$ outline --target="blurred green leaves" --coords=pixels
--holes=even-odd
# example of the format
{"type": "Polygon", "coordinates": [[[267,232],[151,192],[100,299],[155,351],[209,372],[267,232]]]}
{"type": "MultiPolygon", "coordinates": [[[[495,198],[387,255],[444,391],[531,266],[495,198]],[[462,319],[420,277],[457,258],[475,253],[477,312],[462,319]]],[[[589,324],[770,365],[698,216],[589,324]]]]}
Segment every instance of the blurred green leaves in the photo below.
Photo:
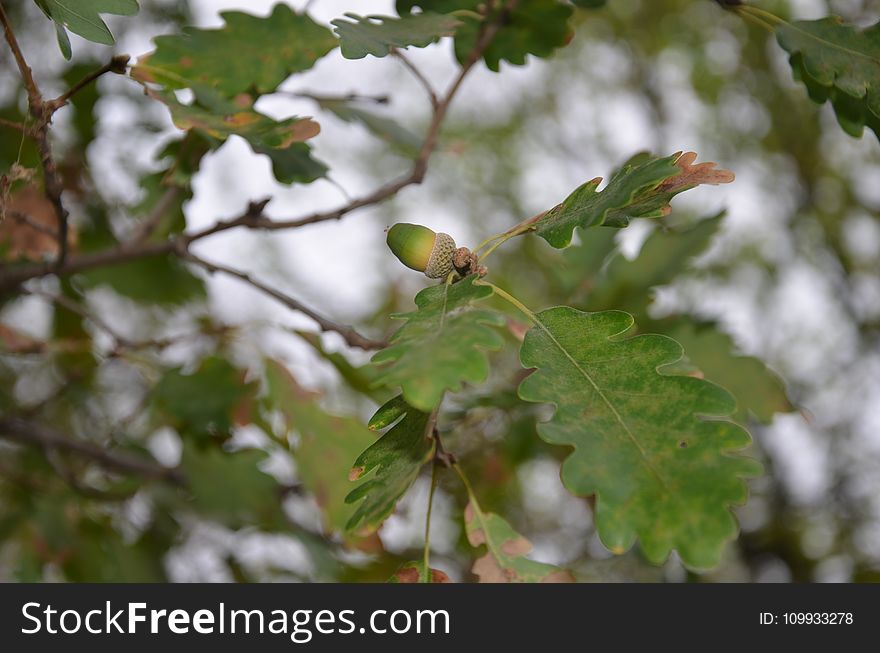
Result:
{"type": "Polygon", "coordinates": [[[717,564],[724,543],[735,536],[738,528],[728,508],[746,501],[747,491],[743,479],[760,473],[758,462],[732,454],[751,443],[747,431],[726,419],[735,409],[734,399],[722,388],[693,377],[663,375],[662,368],[682,359],[682,347],[669,337],[650,335],[622,338],[633,325],[633,317],[620,311],[586,313],[560,306],[537,314],[538,324],[527,333],[520,351],[523,366],[538,369],[521,383],[519,393],[525,401],[550,403],[556,407],[552,420],[538,425],[539,435],[549,443],[575,447],[561,468],[564,485],[576,495],[596,495],[596,526],[603,543],[616,554],[628,550],[638,537],[647,559],[659,564],[675,548],[688,567],[707,568],[717,564]]]}
{"type": "Polygon", "coordinates": [[[234,414],[239,405],[256,390],[253,384],[244,382],[244,372],[236,368],[227,360],[219,356],[213,356],[203,359],[197,369],[187,374],[180,368],[173,368],[166,371],[154,388],[152,394],[152,403],[165,422],[172,425],[185,437],[204,439],[212,435],[226,437],[234,422],[234,414]]]}
{"type": "Polygon", "coordinates": [[[343,533],[355,509],[344,500],[351,488],[348,478],[352,463],[362,451],[374,441],[375,435],[360,420],[327,414],[317,403],[318,395],[304,390],[281,364],[274,361],[266,361],[267,396],[264,400],[266,407],[283,416],[287,433],[299,436],[294,455],[299,479],[314,496],[324,515],[324,525],[327,532],[343,533]]]}

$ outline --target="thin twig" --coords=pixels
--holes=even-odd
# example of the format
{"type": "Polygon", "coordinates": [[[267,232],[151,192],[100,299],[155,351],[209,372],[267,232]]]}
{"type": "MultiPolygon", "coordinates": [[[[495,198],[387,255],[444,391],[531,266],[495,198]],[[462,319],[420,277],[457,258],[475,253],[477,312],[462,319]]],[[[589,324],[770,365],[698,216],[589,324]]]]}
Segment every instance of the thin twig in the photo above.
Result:
{"type": "Polygon", "coordinates": [[[316,322],[322,331],[339,333],[350,346],[367,350],[382,349],[388,344],[382,341],[373,340],[362,335],[350,326],[336,323],[310,309],[292,297],[255,279],[247,273],[224,265],[208,261],[188,251],[181,258],[200,266],[209,272],[220,272],[245,282],[293,310],[304,314],[316,322]]]}
{"type": "Polygon", "coordinates": [[[49,236],[54,239],[58,239],[58,231],[49,226],[34,220],[28,215],[18,211],[9,211],[7,215],[13,220],[31,229],[49,236]]]}
{"type": "Polygon", "coordinates": [[[41,446],[77,454],[87,458],[112,471],[135,474],[149,479],[166,480],[178,485],[183,485],[187,481],[181,469],[166,467],[147,459],[114,452],[87,441],[75,439],[54,428],[16,417],[0,418],[0,437],[14,441],[41,446]]]}
{"type": "Polygon", "coordinates": [[[54,207],[59,223],[58,237],[59,249],[54,268],[59,269],[64,266],[68,251],[68,213],[64,207],[62,200],[63,184],[51,151],[49,140],[48,126],[51,115],[20,48],[2,4],[0,4],[0,21],[3,25],[4,35],[16,61],[27,92],[30,112],[36,121],[31,133],[36,141],[43,170],[45,194],[54,207]]]}
{"type": "Polygon", "coordinates": [[[2,126],[17,130],[25,134],[30,134],[29,129],[22,123],[13,121],[0,117],[0,126],[2,126]]]}
{"type": "Polygon", "coordinates": [[[130,58],[127,54],[114,56],[109,62],[98,69],[88,74],[62,95],[54,99],[45,102],[45,119],[49,119],[56,111],[68,103],[70,99],[84,88],[89,85],[108,72],[113,72],[117,74],[124,74],[130,58]]]}
{"type": "Polygon", "coordinates": [[[437,94],[430,82],[407,56],[400,50],[392,47],[391,54],[396,57],[413,76],[423,87],[428,95],[431,103],[432,109],[436,111],[439,101],[437,94]]]}

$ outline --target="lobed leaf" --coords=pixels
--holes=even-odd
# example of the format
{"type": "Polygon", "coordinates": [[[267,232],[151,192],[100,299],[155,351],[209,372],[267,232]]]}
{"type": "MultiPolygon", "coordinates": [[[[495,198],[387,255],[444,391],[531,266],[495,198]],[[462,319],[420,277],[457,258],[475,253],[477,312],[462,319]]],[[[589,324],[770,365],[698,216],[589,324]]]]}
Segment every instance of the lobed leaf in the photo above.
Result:
{"type": "Polygon", "coordinates": [[[575,582],[570,573],[553,565],[533,561],[525,557],[532,549],[531,543],[516,531],[501,517],[492,513],[484,513],[472,499],[467,505],[465,512],[465,524],[468,542],[475,547],[485,544],[488,552],[476,561],[472,570],[481,583],[508,583],[512,582],[543,583],[575,582]]]}
{"type": "Polygon", "coordinates": [[[221,29],[186,28],[183,34],[160,36],[155,39],[156,51],[140,58],[131,75],[140,81],[159,84],[170,89],[208,87],[223,97],[232,98],[241,93],[259,95],[273,92],[291,74],[308,70],[319,59],[336,47],[336,40],[330,30],[316,23],[307,14],[298,14],[285,4],[278,3],[267,18],[236,11],[220,12],[225,24],[221,29]]]}
{"type": "Polygon", "coordinates": [[[846,24],[838,17],[829,17],[818,20],[781,23],[775,29],[778,42],[790,55],[790,63],[796,78],[805,85],[812,100],[820,104],[830,100],[842,129],[851,136],[860,137],[866,124],[880,139],[880,22],[862,31],[846,24]]]}
{"type": "Polygon", "coordinates": [[[493,327],[503,327],[506,323],[504,316],[492,310],[475,307],[476,303],[492,295],[491,287],[476,284],[477,276],[472,275],[454,284],[443,283],[422,290],[414,297],[419,310],[393,316],[407,321],[391,338],[390,346],[374,355],[372,362],[376,364],[389,363],[376,378],[375,385],[400,386],[404,398],[409,405],[424,412],[430,412],[440,401],[445,391],[459,391],[465,382],[479,383],[487,379],[489,368],[486,351],[499,349],[503,343],[502,337],[493,327]]]}
{"type": "Polygon", "coordinates": [[[666,375],[662,369],[682,359],[682,347],[669,337],[654,335],[621,338],[635,323],[629,314],[617,311],[587,313],[560,306],[537,314],[538,324],[527,333],[520,352],[523,366],[538,369],[521,383],[518,394],[526,401],[554,404],[554,418],[538,426],[539,435],[548,442],[575,448],[561,467],[564,485],[576,495],[596,495],[596,527],[603,542],[612,552],[623,553],[638,539],[648,560],[660,562],[675,548],[688,567],[707,568],[717,564],[723,544],[736,535],[737,525],[728,507],[745,502],[748,493],[743,479],[760,473],[758,462],[733,454],[751,443],[747,431],[727,419],[735,409],[735,401],[726,390],[696,377],[666,375]]]}
{"type": "Polygon", "coordinates": [[[331,21],[339,38],[341,51],[344,57],[351,59],[360,59],[369,54],[378,57],[383,57],[389,54],[393,48],[425,47],[446,36],[452,36],[461,22],[456,17],[426,12],[418,14],[411,14],[398,18],[374,15],[364,17],[353,13],[345,13],[345,19],[336,19],[331,21]]]}
{"type": "Polygon", "coordinates": [[[358,504],[345,529],[357,534],[365,534],[378,528],[394,509],[398,501],[415,481],[422,467],[430,458],[434,449],[432,434],[428,432],[429,415],[413,408],[406,403],[402,396],[397,396],[379,408],[368,426],[375,431],[399,420],[387,432],[357,458],[349,474],[349,480],[356,481],[375,470],[375,474],[350,492],[345,499],[346,503],[358,504]]]}
{"type": "MultiPolygon", "coordinates": [[[[489,69],[498,72],[501,60],[516,65],[525,65],[528,56],[549,57],[555,50],[568,44],[573,34],[568,22],[573,12],[572,7],[557,0],[519,0],[509,11],[497,2],[495,11],[504,12],[503,16],[490,17],[500,21],[500,28],[484,53],[483,57],[489,69]]],[[[476,12],[484,3],[480,0],[397,0],[396,5],[399,14],[405,15],[417,6],[426,11],[445,13],[461,10],[476,12]]],[[[467,16],[457,29],[455,37],[455,53],[458,60],[463,63],[469,59],[480,34],[482,21],[467,16]]]]}
{"type": "Polygon", "coordinates": [[[591,180],[574,191],[560,204],[546,212],[534,225],[534,230],[552,246],[558,248],[567,247],[571,242],[575,227],[586,228],[595,226],[626,227],[632,218],[649,218],[666,216],[671,210],[669,203],[675,195],[703,184],[715,185],[734,181],[733,172],[716,168],[714,163],[694,164],[696,153],[686,152],[662,158],[643,154],[635,156],[617,172],[602,191],[597,191],[601,178],[591,180]]]}
{"type": "Polygon", "coordinates": [[[323,525],[328,532],[344,532],[346,524],[354,512],[354,508],[344,501],[350,489],[348,475],[352,460],[374,441],[374,434],[357,419],[328,414],[317,403],[318,395],[304,390],[284,366],[270,359],[266,364],[267,395],[264,400],[265,406],[283,416],[286,430],[299,436],[295,452],[298,476],[307,489],[313,494],[323,514],[323,525]]]}
{"type": "Polygon", "coordinates": [[[278,121],[252,109],[248,98],[244,97],[245,102],[239,105],[216,96],[208,89],[199,89],[196,93],[196,100],[191,104],[182,104],[172,92],[146,88],[146,93],[169,107],[174,125],[190,133],[195,132],[212,142],[214,149],[234,135],[244,138],[255,153],[269,156],[275,178],[282,183],[309,183],[326,175],[328,167],[311,157],[311,148],[304,141],[317,135],[321,131],[318,123],[307,117],[293,117],[278,121]]]}
{"type": "Polygon", "coordinates": [[[101,18],[99,14],[111,14],[127,16],[135,15],[140,9],[137,0],[34,0],[45,15],[54,22],[58,44],[63,56],[69,60],[72,54],[70,41],[66,29],[90,41],[106,45],[113,45],[115,41],[108,27],[101,18]]]}

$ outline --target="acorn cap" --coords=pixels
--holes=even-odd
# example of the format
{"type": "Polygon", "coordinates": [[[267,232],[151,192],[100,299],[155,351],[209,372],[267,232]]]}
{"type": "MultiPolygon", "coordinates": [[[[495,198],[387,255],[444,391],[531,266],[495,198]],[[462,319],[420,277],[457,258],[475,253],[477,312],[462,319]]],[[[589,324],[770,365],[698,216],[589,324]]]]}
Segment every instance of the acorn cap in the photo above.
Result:
{"type": "Polygon", "coordinates": [[[424,226],[406,223],[397,223],[388,232],[386,241],[391,250],[403,264],[412,269],[422,272],[430,278],[442,278],[448,275],[453,269],[453,254],[456,247],[452,237],[444,233],[436,233],[424,226]]]}

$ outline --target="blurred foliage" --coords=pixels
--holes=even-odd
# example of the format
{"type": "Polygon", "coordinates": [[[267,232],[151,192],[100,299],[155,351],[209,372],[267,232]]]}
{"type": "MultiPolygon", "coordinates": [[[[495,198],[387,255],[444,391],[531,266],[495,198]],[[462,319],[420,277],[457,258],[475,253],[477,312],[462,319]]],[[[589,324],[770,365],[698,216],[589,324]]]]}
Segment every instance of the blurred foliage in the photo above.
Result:
{"type": "MultiPolygon", "coordinates": [[[[705,574],[686,570],[677,558],[653,566],[638,547],[614,556],[599,542],[593,501],[558,492],[560,462],[571,452],[538,438],[536,423],[550,418],[546,407],[520,400],[515,389],[524,379],[515,354],[525,326],[497,297],[481,298],[487,313],[503,309],[509,316],[504,347],[495,352],[496,339],[468,358],[485,377],[481,359],[490,348],[491,372],[482,386],[448,396],[437,429],[472,484],[466,491],[453,473],[439,469],[435,518],[448,536],[436,539],[430,577],[455,579],[552,572],[525,555],[569,568],[577,580],[878,580],[880,527],[877,446],[858,434],[870,429],[864,408],[876,400],[880,311],[877,236],[880,152],[871,132],[857,142],[839,130],[827,99],[851,134],[876,125],[875,93],[842,99],[828,79],[837,79],[838,57],[825,67],[780,31],[806,90],[794,80],[774,35],[707,0],[520,2],[484,58],[503,79],[509,64],[531,63],[503,110],[475,102],[450,116],[418,202],[461,214],[476,239],[505,231],[545,207],[533,195],[544,181],[562,192],[614,168],[642,148],[665,152],[694,148],[738,173],[758,200],[749,206],[761,214],[746,224],[716,214],[705,194],[667,216],[633,224],[645,236],[636,242],[607,227],[575,232],[574,247],[558,253],[539,238],[514,238],[488,260],[492,281],[536,308],[566,303],[589,312],[616,308],[636,315],[639,331],[667,335],[685,345],[675,372],[703,377],[727,388],[737,400],[735,419],[750,428],[768,475],[751,483],[752,499],[739,513],[742,531],[721,553],[721,562],[705,574]],[[821,331],[804,318],[785,320],[788,305],[781,299],[793,274],[809,274],[827,287],[813,287],[809,315],[821,314],[821,331]],[[805,494],[794,460],[807,442],[820,460],[813,468],[823,477],[819,493],[805,494]],[[634,149],[614,137],[632,113],[617,113],[622,97],[650,127],[634,149]],[[735,290],[740,299],[720,307],[714,300],[735,290]]],[[[139,463],[128,470],[99,461],[74,449],[0,439],[0,580],[161,581],[182,579],[176,560],[187,560],[207,528],[224,535],[200,554],[215,556],[226,579],[384,581],[429,577],[417,546],[388,528],[365,536],[396,509],[394,527],[421,525],[432,442],[424,436],[429,416],[393,398],[374,367],[317,333],[283,333],[314,354],[339,383],[326,396],[302,389],[299,368],[247,353],[245,330],[224,325],[205,300],[205,279],[171,254],[79,272],[60,283],[50,279],[29,285],[32,294],[0,295],[0,417],[18,416],[62,431],[75,442],[139,463]],[[245,538],[255,535],[297,543],[305,565],[289,559],[255,564],[245,538]]],[[[139,60],[141,81],[194,91],[195,103],[164,90],[180,124],[193,129],[169,140],[152,101],[134,83],[90,85],[75,95],[52,128],[67,202],[76,219],[76,253],[96,253],[124,242],[162,201],[168,203],[148,241],[160,244],[185,229],[185,206],[204,155],[221,146],[229,124],[208,110],[270,122],[253,132],[252,149],[271,158],[276,180],[307,183],[326,176],[293,119],[275,121],[251,108],[291,75],[323,57],[340,56],[329,28],[277,6],[272,15],[312,45],[304,61],[287,34],[236,12],[228,28],[159,37],[157,54],[139,60]],[[126,130],[160,145],[150,166],[128,161],[140,194],[119,200],[96,180],[93,153],[106,151],[107,115],[98,109],[122,97],[138,114],[126,130]],[[194,67],[176,48],[202,40],[206,59],[194,67]]],[[[333,115],[366,126],[377,145],[361,153],[366,171],[382,184],[419,147],[415,117],[367,112],[348,98],[318,98],[325,130],[333,115]]],[[[180,34],[193,21],[185,1],[143,3],[138,16],[112,24],[117,39],[136,31],[180,34]]],[[[57,57],[33,62],[40,84],[62,91],[102,64],[110,50],[77,46],[69,64],[57,57]]],[[[480,2],[396,2],[402,14],[414,8],[458,13],[453,52],[460,62],[477,38],[477,20],[470,14],[480,2]]],[[[39,180],[40,157],[32,140],[0,124],[0,175],[17,165],[39,180]]],[[[25,97],[8,50],[0,47],[0,119],[27,122],[25,97]]],[[[390,282],[361,324],[390,335],[389,312],[413,310],[411,292],[390,282]]],[[[7,10],[28,52],[46,40],[47,21],[31,2],[7,10]]],[[[876,24],[878,15],[869,1],[828,2],[851,25],[876,24]]],[[[759,4],[781,18],[802,18],[806,2],[771,0],[759,4]]],[[[413,208],[401,197],[381,208],[385,223],[413,208]]],[[[2,267],[23,265],[7,259],[8,244],[0,230],[2,267]]],[[[48,14],[77,34],[77,24],[48,14]]],[[[26,184],[12,179],[10,197],[26,184]]]]}

